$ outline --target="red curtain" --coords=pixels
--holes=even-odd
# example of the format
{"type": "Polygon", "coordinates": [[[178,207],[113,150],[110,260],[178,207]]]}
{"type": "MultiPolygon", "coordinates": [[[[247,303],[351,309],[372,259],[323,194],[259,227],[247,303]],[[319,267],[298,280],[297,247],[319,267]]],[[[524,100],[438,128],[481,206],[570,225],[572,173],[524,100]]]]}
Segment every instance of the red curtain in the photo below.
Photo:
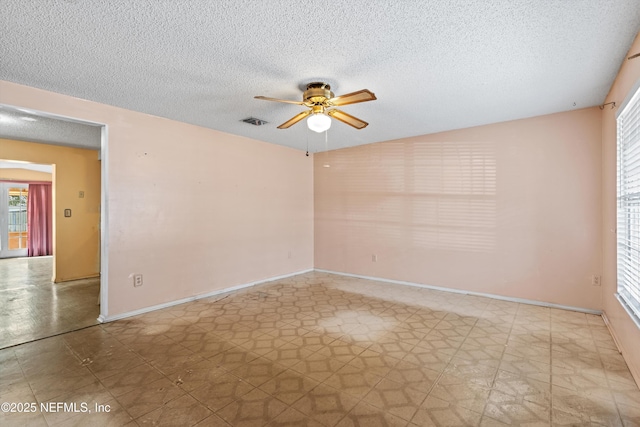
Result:
{"type": "Polygon", "coordinates": [[[27,210],[28,232],[27,246],[29,257],[35,256],[52,255],[53,251],[52,228],[52,186],[49,182],[42,184],[30,184],[28,191],[27,210]]]}

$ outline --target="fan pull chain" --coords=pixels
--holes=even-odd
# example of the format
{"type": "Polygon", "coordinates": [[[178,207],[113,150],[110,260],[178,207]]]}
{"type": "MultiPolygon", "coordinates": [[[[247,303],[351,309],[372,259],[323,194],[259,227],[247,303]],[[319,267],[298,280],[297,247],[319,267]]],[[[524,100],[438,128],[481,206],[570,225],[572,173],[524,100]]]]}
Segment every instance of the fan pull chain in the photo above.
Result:
{"type": "Polygon", "coordinates": [[[325,131],[325,143],[326,161],[324,165],[322,165],[326,168],[329,168],[330,166],[329,161],[328,142],[328,131],[329,130],[325,131]]]}

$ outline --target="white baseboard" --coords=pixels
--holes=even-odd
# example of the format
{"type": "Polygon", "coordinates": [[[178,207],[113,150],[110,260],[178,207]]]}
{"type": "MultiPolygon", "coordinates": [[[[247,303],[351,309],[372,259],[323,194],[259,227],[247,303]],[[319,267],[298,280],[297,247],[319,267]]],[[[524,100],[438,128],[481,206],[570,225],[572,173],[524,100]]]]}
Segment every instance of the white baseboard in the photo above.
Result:
{"type": "Polygon", "coordinates": [[[609,320],[607,314],[606,316],[606,312],[603,312],[602,315],[603,320],[612,337],[617,349],[619,353],[623,354],[622,347],[619,342],[614,329],[612,327],[609,320]]]}
{"type": "MultiPolygon", "coordinates": [[[[607,328],[609,332],[613,339],[618,351],[623,357],[625,360],[631,360],[631,358],[628,358],[628,355],[624,347],[617,337],[616,332],[610,322],[606,313],[603,310],[602,317],[607,328]]],[[[640,387],[640,371],[636,370],[636,366],[627,362],[627,365],[638,387],[640,387]]]]}
{"type": "Polygon", "coordinates": [[[228,293],[276,280],[278,280],[314,271],[351,277],[415,287],[460,294],[477,296],[519,303],[580,312],[597,315],[602,315],[602,311],[572,306],[563,305],[520,298],[509,297],[486,293],[475,292],[443,287],[404,281],[381,278],[321,269],[308,269],[288,274],[226,288],[177,300],[111,316],[106,316],[100,315],[97,320],[101,323],[109,322],[126,318],[142,314],[201,299],[228,293]]]}
{"type": "Polygon", "coordinates": [[[477,296],[506,301],[546,307],[573,311],[597,315],[601,315],[603,311],[557,304],[526,299],[510,297],[493,294],[468,291],[431,285],[382,278],[348,273],[334,271],[321,269],[314,269],[314,271],[339,275],[383,282],[403,285],[447,292],[468,295],[477,296]]]}
{"type": "Polygon", "coordinates": [[[308,269],[284,275],[278,276],[234,286],[218,290],[181,299],[143,308],[129,312],[118,314],[111,316],[106,316],[100,315],[97,320],[101,323],[109,322],[126,318],[154,311],[193,301],[228,293],[242,289],[273,281],[278,280],[314,271],[312,269],[308,269]]]}

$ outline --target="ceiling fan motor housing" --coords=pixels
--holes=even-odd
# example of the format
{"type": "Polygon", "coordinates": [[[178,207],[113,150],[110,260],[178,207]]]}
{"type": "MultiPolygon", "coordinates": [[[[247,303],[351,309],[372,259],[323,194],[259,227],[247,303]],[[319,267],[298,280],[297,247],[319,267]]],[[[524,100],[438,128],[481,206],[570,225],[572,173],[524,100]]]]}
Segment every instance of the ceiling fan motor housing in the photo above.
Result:
{"type": "Polygon", "coordinates": [[[322,82],[312,82],[307,85],[307,89],[303,95],[303,99],[304,103],[310,106],[315,105],[322,105],[326,100],[334,98],[334,94],[330,89],[330,85],[322,82]]]}

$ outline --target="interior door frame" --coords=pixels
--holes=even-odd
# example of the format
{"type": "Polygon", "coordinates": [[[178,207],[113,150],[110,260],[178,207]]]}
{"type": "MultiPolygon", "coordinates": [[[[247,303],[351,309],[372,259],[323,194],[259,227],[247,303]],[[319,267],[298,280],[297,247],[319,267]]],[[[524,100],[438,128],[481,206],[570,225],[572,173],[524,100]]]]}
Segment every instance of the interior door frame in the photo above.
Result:
{"type": "MultiPolygon", "coordinates": [[[[0,103],[0,106],[12,109],[18,109],[36,115],[53,119],[73,122],[101,127],[100,147],[97,149],[100,162],[101,172],[101,180],[100,184],[101,188],[100,225],[100,298],[100,314],[97,320],[101,323],[107,319],[108,315],[108,246],[108,185],[108,126],[106,123],[96,122],[75,117],[61,115],[39,110],[35,110],[26,106],[0,103]]],[[[70,144],[63,144],[51,141],[49,145],[60,145],[78,148],[77,146],[70,144]]],[[[53,259],[54,265],[56,260],[56,255],[54,250],[53,259]]],[[[39,140],[38,143],[48,143],[39,140]]]]}

